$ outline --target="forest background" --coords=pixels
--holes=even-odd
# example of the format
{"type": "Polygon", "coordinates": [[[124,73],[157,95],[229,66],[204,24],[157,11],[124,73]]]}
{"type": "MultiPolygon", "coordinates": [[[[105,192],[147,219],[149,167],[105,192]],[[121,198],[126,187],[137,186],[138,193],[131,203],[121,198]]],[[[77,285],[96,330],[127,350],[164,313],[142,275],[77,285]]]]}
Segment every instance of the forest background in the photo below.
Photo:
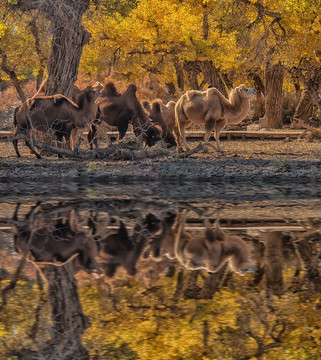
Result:
{"type": "Polygon", "coordinates": [[[0,39],[0,116],[5,123],[11,117],[13,109],[18,103],[33,95],[43,79],[48,75],[49,83],[46,94],[58,92],[67,95],[74,81],[84,84],[111,78],[121,83],[136,82],[146,98],[160,97],[164,100],[176,99],[185,89],[203,89],[209,85],[216,86],[226,97],[230,89],[242,83],[253,86],[257,89],[257,100],[253,120],[259,119],[262,126],[279,129],[287,121],[296,124],[309,121],[321,107],[319,91],[321,78],[320,58],[321,54],[321,0],[192,0],[102,0],[98,1],[80,0],[75,1],[49,0],[25,1],[17,0],[1,0],[0,39]]]}

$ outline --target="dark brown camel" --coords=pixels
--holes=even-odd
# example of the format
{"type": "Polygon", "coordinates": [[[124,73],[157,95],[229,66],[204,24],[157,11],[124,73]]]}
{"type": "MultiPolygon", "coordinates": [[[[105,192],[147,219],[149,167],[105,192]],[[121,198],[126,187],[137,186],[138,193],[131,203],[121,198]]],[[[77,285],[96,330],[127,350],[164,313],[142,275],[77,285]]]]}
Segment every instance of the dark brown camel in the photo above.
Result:
{"type": "MultiPolygon", "coordinates": [[[[154,100],[150,105],[147,101],[143,102],[143,105],[147,112],[154,125],[159,126],[161,129],[161,137],[167,147],[172,147],[177,145],[175,138],[173,134],[169,129],[165,121],[161,108],[162,104],[164,106],[161,101],[157,100],[154,100]]],[[[175,116],[174,119],[175,121],[175,116]]]]}
{"type": "MultiPolygon", "coordinates": [[[[135,136],[142,136],[144,143],[148,146],[153,146],[156,142],[160,140],[160,132],[152,123],[145,112],[136,96],[137,87],[133,84],[127,85],[126,89],[123,93],[119,93],[114,85],[111,81],[107,81],[101,91],[101,98],[97,99],[98,107],[97,119],[101,122],[104,121],[108,126],[117,127],[119,134],[119,139],[122,139],[126,134],[129,124],[132,124],[135,136]]],[[[97,130],[94,124],[88,134],[88,139],[90,143],[94,142],[95,136],[97,130]]],[[[96,148],[97,146],[97,142],[95,142],[96,148]]]]}
{"type": "MultiPolygon", "coordinates": [[[[17,107],[14,112],[14,124],[16,127],[15,137],[21,134],[26,135],[26,144],[35,155],[39,158],[41,157],[34,148],[31,139],[31,131],[35,130],[43,133],[54,132],[59,146],[62,142],[64,136],[69,143],[71,131],[76,128],[83,129],[87,126],[90,121],[94,119],[96,114],[95,96],[95,92],[90,86],[81,92],[77,98],[77,104],[63,95],[58,94],[53,96],[41,96],[33,97],[17,107]]],[[[18,149],[18,139],[14,139],[12,142],[18,157],[21,156],[18,149]]]]}

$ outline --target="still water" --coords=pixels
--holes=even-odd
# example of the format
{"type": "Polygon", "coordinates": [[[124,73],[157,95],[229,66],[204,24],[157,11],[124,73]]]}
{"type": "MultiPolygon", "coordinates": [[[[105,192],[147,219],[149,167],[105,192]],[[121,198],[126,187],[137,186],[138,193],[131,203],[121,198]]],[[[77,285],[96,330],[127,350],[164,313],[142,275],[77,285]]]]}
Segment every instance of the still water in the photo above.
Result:
{"type": "Polygon", "coordinates": [[[321,353],[321,267],[320,199],[318,187],[308,184],[295,186],[246,186],[185,183],[186,184],[127,184],[91,185],[60,184],[16,187],[12,184],[1,184],[0,221],[0,359],[261,359],[321,359],[321,353]]]}

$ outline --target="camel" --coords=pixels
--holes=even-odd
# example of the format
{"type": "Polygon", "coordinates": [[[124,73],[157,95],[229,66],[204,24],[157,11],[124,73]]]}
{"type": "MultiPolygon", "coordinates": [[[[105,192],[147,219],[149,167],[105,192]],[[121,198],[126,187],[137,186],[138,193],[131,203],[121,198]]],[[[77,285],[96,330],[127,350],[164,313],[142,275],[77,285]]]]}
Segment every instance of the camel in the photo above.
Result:
{"type": "Polygon", "coordinates": [[[157,100],[154,100],[151,104],[147,101],[143,101],[143,106],[146,110],[148,112],[149,116],[152,121],[154,125],[159,126],[161,130],[161,137],[167,147],[172,147],[177,145],[175,138],[173,134],[169,129],[169,128],[166,123],[161,108],[163,106],[167,109],[165,105],[161,101],[157,100]]]}
{"type": "Polygon", "coordinates": [[[211,273],[216,273],[228,260],[230,266],[233,271],[243,276],[247,272],[253,272],[255,267],[250,258],[250,252],[247,243],[238,236],[230,236],[224,231],[221,228],[217,219],[213,229],[207,217],[204,221],[205,229],[205,235],[195,239],[191,234],[184,231],[186,219],[186,212],[178,216],[178,227],[175,238],[174,249],[174,253],[177,260],[186,268],[191,270],[204,269],[211,273]]]}
{"type": "MultiPolygon", "coordinates": [[[[95,118],[96,113],[95,96],[95,91],[90,87],[84,89],[77,99],[78,104],[61,94],[57,94],[53,96],[39,96],[29,99],[24,103],[15,108],[14,115],[14,124],[16,128],[15,138],[20,134],[27,134],[26,143],[30,150],[39,158],[41,157],[34,148],[31,139],[31,130],[36,130],[42,133],[54,132],[57,138],[58,146],[60,146],[64,136],[67,142],[70,140],[71,131],[75,128],[83,129],[87,126],[90,120],[95,118]]],[[[18,149],[18,138],[12,141],[18,158],[21,156],[18,149]]]]}
{"type": "Polygon", "coordinates": [[[160,220],[153,214],[149,213],[139,222],[135,224],[132,236],[130,236],[123,222],[121,220],[118,230],[109,232],[104,238],[100,240],[100,244],[101,248],[99,254],[101,266],[107,277],[113,277],[115,274],[117,269],[121,266],[126,269],[127,273],[130,275],[136,275],[136,264],[140,257],[144,249],[145,245],[149,242],[151,237],[160,231],[160,220]]]}
{"type": "MultiPolygon", "coordinates": [[[[113,82],[107,81],[101,91],[101,97],[97,101],[98,106],[97,119],[105,122],[108,126],[117,127],[119,134],[119,139],[122,139],[126,134],[129,124],[132,124],[135,136],[141,136],[147,146],[153,146],[156,142],[160,140],[160,131],[153,125],[141,105],[136,96],[137,87],[133,84],[128,84],[124,92],[120,93],[117,90],[113,82]]],[[[88,135],[88,139],[90,143],[93,141],[97,130],[95,124],[91,129],[88,135]]]]}
{"type": "Polygon", "coordinates": [[[203,91],[190,90],[180,97],[175,106],[175,119],[179,134],[180,149],[184,145],[186,150],[189,150],[186,141],[185,128],[189,126],[193,123],[198,124],[205,124],[205,146],[207,145],[212,131],[215,130],[215,138],[218,150],[222,152],[219,139],[221,131],[229,124],[239,124],[248,114],[250,107],[250,99],[256,95],[256,90],[253,88],[248,88],[243,84],[234,89],[231,93],[228,101],[216,88],[211,87],[203,91]]]}
{"type": "MultiPolygon", "coordinates": [[[[157,99],[153,101],[155,102],[157,101],[160,105],[161,112],[165,123],[170,133],[175,134],[179,133],[175,130],[177,129],[175,122],[175,107],[176,103],[174,101],[170,101],[165,105],[161,99],[157,99]]],[[[150,104],[147,100],[143,102],[143,107],[144,107],[146,111],[150,112],[151,108],[150,104]]]]}

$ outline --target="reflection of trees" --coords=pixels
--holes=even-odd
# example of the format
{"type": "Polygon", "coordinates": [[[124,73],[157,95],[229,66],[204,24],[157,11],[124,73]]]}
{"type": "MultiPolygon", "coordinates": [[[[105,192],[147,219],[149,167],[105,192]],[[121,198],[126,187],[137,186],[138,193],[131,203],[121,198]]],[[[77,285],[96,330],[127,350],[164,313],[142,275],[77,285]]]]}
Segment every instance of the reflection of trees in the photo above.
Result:
{"type": "Polygon", "coordinates": [[[71,262],[61,267],[56,267],[52,265],[46,265],[43,272],[48,282],[48,295],[52,311],[52,337],[48,344],[38,352],[37,356],[42,355],[44,359],[71,359],[75,358],[80,359],[89,359],[88,353],[82,344],[81,340],[81,336],[88,325],[88,320],[83,314],[81,304],[79,299],[77,283],[74,277],[71,262]]]}
{"type": "MultiPolygon", "coordinates": [[[[42,273],[48,283],[48,296],[52,312],[51,339],[43,344],[40,349],[36,351],[25,347],[14,354],[25,359],[73,359],[88,359],[88,351],[82,346],[81,335],[88,326],[88,322],[83,314],[78,294],[77,284],[74,277],[75,267],[74,260],[67,261],[76,254],[82,255],[76,265],[89,265],[85,255],[79,254],[83,249],[82,245],[86,243],[88,239],[84,233],[72,229],[69,220],[69,211],[66,218],[62,221],[63,214],[56,217],[56,214],[40,220],[35,220],[35,211],[39,204],[35,205],[27,214],[24,221],[19,221],[18,215],[19,203],[12,220],[16,223],[15,245],[24,258],[35,264],[43,264],[42,273]],[[55,264],[56,261],[57,265],[49,265],[50,263],[55,264]]],[[[35,315],[35,321],[31,329],[30,338],[36,340],[39,323],[39,314],[44,298],[41,296],[35,315]]],[[[41,290],[42,282],[38,275],[38,285],[41,290]]]]}
{"type": "Polygon", "coordinates": [[[265,232],[261,234],[261,241],[263,241],[265,245],[265,266],[266,280],[266,284],[267,294],[271,293],[275,295],[281,295],[283,289],[282,266],[283,262],[282,255],[282,232],[271,232],[267,233],[265,232]]]}
{"type": "MultiPolygon", "coordinates": [[[[199,359],[206,358],[239,359],[302,358],[302,353],[319,355],[316,349],[320,336],[317,309],[320,300],[319,269],[320,244],[317,238],[317,229],[302,233],[273,231],[245,237],[252,248],[252,257],[257,263],[256,272],[241,277],[231,271],[227,263],[215,273],[208,273],[203,270],[189,271],[168,255],[171,242],[175,236],[175,208],[170,211],[163,205],[133,205],[128,201],[96,202],[89,205],[66,203],[39,206],[15,225],[37,238],[36,232],[46,224],[47,231],[62,234],[56,227],[57,223],[68,229],[67,234],[82,234],[99,244],[101,250],[105,247],[104,259],[100,253],[96,260],[125,270],[114,272],[113,279],[88,275],[77,284],[74,273],[80,269],[75,263],[78,256],[69,261],[65,258],[51,259],[44,264],[35,263],[43,275],[36,279],[38,295],[33,306],[33,317],[25,328],[29,340],[24,342],[15,354],[25,359],[70,359],[102,358],[147,359],[199,359]],[[44,322],[48,321],[42,310],[47,304],[42,288],[44,277],[47,282],[46,288],[51,309],[50,333],[43,337],[44,322]],[[127,260],[128,268],[136,271],[135,277],[125,277],[127,260]],[[123,257],[121,251],[128,251],[127,256],[123,257]],[[119,233],[125,237],[119,242],[119,233]],[[303,266],[298,268],[298,259],[303,266]]],[[[14,293],[18,292],[22,264],[13,275],[11,281],[2,286],[2,310],[13,306],[14,293]]],[[[20,300],[25,306],[30,297],[20,300]]],[[[1,336],[1,323],[4,318],[0,318],[0,340],[1,336]]],[[[24,257],[34,262],[34,257],[24,257]]]]}

